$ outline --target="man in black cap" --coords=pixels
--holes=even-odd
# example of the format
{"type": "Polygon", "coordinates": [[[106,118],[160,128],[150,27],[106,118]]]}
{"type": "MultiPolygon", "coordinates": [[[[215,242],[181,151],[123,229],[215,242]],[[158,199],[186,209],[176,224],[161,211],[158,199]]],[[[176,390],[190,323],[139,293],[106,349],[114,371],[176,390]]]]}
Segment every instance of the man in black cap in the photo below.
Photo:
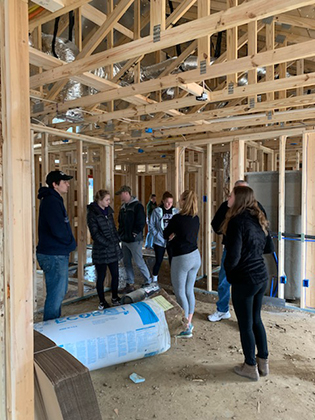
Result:
{"type": "Polygon", "coordinates": [[[61,303],[67,291],[68,285],[68,275],[69,255],[76,247],[76,243],[72,233],[68,217],[61,194],[67,193],[70,185],[68,181],[74,177],[57,170],[50,172],[46,178],[47,187],[40,187],[37,198],[41,200],[39,211],[38,233],[39,239],[37,247],[37,260],[45,275],[46,289],[47,292],[44,309],[44,321],[57,318],[61,316],[61,303]]]}
{"type": "Polygon", "coordinates": [[[131,195],[131,188],[125,184],[114,194],[120,195],[122,203],[120,210],[118,219],[119,225],[118,232],[122,243],[123,259],[127,275],[127,283],[123,293],[129,293],[134,290],[134,273],[132,265],[132,257],[139,268],[145,280],[144,285],[149,285],[152,281],[149,270],[145,263],[142,253],[143,231],[146,220],[144,208],[137,198],[131,195]]]}

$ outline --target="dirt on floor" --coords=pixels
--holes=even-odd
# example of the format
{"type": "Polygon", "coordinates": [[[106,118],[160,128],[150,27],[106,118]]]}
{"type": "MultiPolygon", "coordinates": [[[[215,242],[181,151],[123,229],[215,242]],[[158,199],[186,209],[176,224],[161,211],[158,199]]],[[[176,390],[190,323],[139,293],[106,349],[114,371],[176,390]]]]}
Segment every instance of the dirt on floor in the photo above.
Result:
{"type": "MultiPolygon", "coordinates": [[[[268,420],[315,420],[315,315],[310,313],[265,306],[262,315],[267,332],[270,355],[270,376],[260,378],[259,382],[252,382],[233,373],[233,367],[243,361],[237,321],[232,307],[232,318],[215,323],[207,321],[207,315],[215,310],[216,297],[197,293],[196,310],[193,322],[195,327],[193,337],[189,339],[177,339],[173,337],[171,348],[164,354],[90,372],[103,419],[142,420],[152,419],[167,420],[221,420],[226,419],[249,420],[259,419],[268,420]],[[134,372],[145,378],[145,382],[136,385],[129,379],[129,375],[134,372]]],[[[97,297],[63,307],[63,315],[87,312],[97,308],[97,297]]],[[[168,280],[169,272],[165,266],[162,280],[166,289],[171,291],[168,280]]]]}

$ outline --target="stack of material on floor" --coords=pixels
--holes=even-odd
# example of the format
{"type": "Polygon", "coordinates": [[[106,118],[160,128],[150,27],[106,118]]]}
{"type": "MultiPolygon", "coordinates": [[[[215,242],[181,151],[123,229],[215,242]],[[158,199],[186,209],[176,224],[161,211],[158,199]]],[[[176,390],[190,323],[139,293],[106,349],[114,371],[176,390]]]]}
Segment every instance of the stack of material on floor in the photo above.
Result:
{"type": "Polygon", "coordinates": [[[151,298],[159,303],[164,306],[165,316],[168,325],[169,331],[171,336],[175,336],[186,327],[188,320],[185,318],[183,309],[180,306],[164,289],[160,289],[157,293],[153,294],[151,298]]]}
{"type": "Polygon", "coordinates": [[[90,419],[97,420],[101,420],[101,416],[96,397],[88,369],[84,366],[68,352],[59,347],[52,341],[38,332],[34,330],[34,354],[35,376],[35,420],[85,420],[90,419]]]}

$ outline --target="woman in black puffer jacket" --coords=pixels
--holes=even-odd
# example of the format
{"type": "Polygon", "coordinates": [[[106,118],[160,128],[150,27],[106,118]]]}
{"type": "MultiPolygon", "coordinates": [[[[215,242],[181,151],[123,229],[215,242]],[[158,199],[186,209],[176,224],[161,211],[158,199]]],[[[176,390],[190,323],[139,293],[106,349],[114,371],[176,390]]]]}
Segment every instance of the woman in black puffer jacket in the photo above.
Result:
{"type": "Polygon", "coordinates": [[[110,206],[110,195],[108,191],[102,189],[96,193],[94,202],[87,206],[87,222],[93,241],[92,256],[92,260],[95,266],[97,274],[97,290],[100,301],[98,309],[102,310],[110,306],[105,300],[104,291],[104,283],[107,267],[108,265],[112,278],[111,286],[112,296],[112,304],[116,306],[120,304],[120,299],[117,293],[119,277],[118,262],[122,257],[122,251],[119,244],[119,237],[115,225],[113,215],[114,211],[110,206]]]}
{"type": "Polygon", "coordinates": [[[228,202],[229,209],[222,227],[222,231],[226,236],[226,256],[224,264],[228,282],[232,284],[232,300],[240,331],[241,340],[245,361],[241,367],[236,366],[234,369],[235,373],[253,380],[258,380],[260,375],[265,376],[269,373],[268,358],[268,347],[265,329],[261,317],[262,300],[267,286],[267,272],[263,257],[269,242],[267,242],[268,234],[268,222],[263,211],[259,208],[252,189],[246,186],[234,187],[228,202]],[[257,345],[257,356],[255,356],[255,349],[257,345]]]}

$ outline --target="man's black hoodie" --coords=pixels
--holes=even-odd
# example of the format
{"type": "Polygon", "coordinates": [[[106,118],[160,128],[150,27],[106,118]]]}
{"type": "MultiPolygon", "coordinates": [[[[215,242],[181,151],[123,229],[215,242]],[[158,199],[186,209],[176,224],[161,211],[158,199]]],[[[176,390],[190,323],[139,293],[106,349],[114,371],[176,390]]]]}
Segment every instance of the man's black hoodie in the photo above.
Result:
{"type": "Polygon", "coordinates": [[[48,255],[67,255],[76,248],[76,243],[72,233],[69,221],[62,197],[58,192],[51,188],[45,187],[41,187],[38,192],[38,197],[41,201],[39,211],[38,231],[39,241],[37,247],[37,253],[48,255]]]}

